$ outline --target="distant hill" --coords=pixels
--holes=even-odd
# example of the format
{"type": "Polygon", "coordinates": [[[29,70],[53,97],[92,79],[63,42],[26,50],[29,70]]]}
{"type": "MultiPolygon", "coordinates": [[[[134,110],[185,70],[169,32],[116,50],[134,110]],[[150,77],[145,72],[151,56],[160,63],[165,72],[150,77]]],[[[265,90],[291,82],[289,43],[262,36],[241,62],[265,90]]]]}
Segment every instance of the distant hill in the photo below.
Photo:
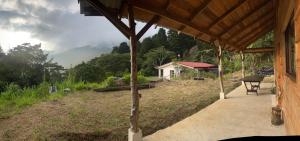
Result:
{"type": "Polygon", "coordinates": [[[82,47],[74,48],[63,52],[57,53],[51,53],[49,54],[49,58],[53,58],[53,61],[56,62],[66,68],[70,68],[71,65],[74,66],[81,63],[81,62],[85,61],[85,62],[90,60],[102,54],[111,52],[112,48],[99,46],[84,46],[82,47]]]}

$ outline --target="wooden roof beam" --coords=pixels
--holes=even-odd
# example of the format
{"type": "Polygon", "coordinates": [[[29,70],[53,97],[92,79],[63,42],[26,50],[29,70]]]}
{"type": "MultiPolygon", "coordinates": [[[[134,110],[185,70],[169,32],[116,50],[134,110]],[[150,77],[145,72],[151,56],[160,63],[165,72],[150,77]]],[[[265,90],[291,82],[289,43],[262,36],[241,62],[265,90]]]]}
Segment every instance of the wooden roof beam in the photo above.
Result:
{"type": "Polygon", "coordinates": [[[265,30],[261,30],[263,31],[257,33],[257,34],[251,36],[253,37],[243,42],[240,42],[239,44],[240,48],[239,46],[238,50],[243,50],[249,45],[264,35],[269,32],[273,29],[274,25],[270,25],[272,26],[268,26],[265,30]]]}
{"type": "Polygon", "coordinates": [[[253,16],[255,13],[259,12],[271,2],[268,0],[267,0],[258,7],[255,9],[259,9],[258,10],[254,10],[250,12],[244,16],[239,20],[233,24],[228,28],[218,35],[219,38],[220,36],[220,38],[225,34],[231,31],[232,29],[240,24],[246,19],[253,16]]]}
{"type": "Polygon", "coordinates": [[[234,39],[235,36],[236,38],[237,37],[236,41],[243,41],[241,40],[246,39],[250,34],[251,36],[251,31],[252,33],[255,32],[260,29],[272,24],[274,22],[272,21],[266,21],[265,23],[261,23],[261,24],[255,26],[255,28],[245,32],[241,31],[241,32],[233,36],[233,37],[233,38],[229,39],[229,41],[233,39],[234,39]],[[240,34],[244,35],[240,37],[237,35],[242,35],[240,34]]]}
{"type": "Polygon", "coordinates": [[[90,0],[86,0],[93,8],[94,6],[94,9],[106,17],[114,26],[128,38],[129,38],[129,37],[132,33],[126,24],[125,24],[119,19],[117,18],[119,17],[112,15],[114,14],[109,13],[109,11],[100,1],[90,0]]]}
{"type": "MultiPolygon", "coordinates": [[[[193,21],[197,15],[199,15],[203,13],[203,12],[208,6],[211,1],[212,0],[205,0],[203,4],[202,4],[194,10],[193,11],[191,14],[191,15],[188,20],[191,21],[193,21]]],[[[185,29],[187,27],[183,25],[177,30],[181,31],[185,29]]]]}
{"type": "Polygon", "coordinates": [[[193,13],[191,13],[191,16],[189,18],[190,21],[193,21],[197,15],[201,15],[208,6],[211,1],[212,0],[206,0],[202,3],[204,4],[202,4],[193,11],[193,13]]]}
{"type": "Polygon", "coordinates": [[[240,43],[246,42],[247,40],[252,38],[253,37],[258,33],[261,31],[265,31],[264,30],[269,28],[267,27],[273,26],[274,23],[272,22],[268,22],[270,23],[265,24],[262,26],[256,27],[258,28],[251,30],[254,32],[249,32],[251,33],[247,34],[244,36],[238,39],[236,43],[237,45],[241,45],[240,43]]]}
{"type": "Polygon", "coordinates": [[[262,36],[265,35],[265,34],[273,29],[273,25],[271,26],[267,26],[264,30],[260,30],[260,32],[255,31],[258,33],[251,33],[253,34],[248,36],[252,38],[247,40],[246,40],[242,42],[238,42],[237,45],[239,46],[235,47],[231,47],[230,49],[232,49],[236,51],[238,51],[242,50],[250,44],[255,41],[262,36]]]}
{"type": "Polygon", "coordinates": [[[269,14],[270,11],[269,11],[264,14],[260,16],[255,20],[245,26],[239,30],[238,30],[231,34],[233,35],[229,37],[232,39],[237,36],[238,36],[244,32],[241,31],[244,31],[248,29],[249,28],[250,28],[257,23],[262,23],[269,20],[273,18],[274,16],[269,14]]]}
{"type": "Polygon", "coordinates": [[[260,48],[246,48],[244,51],[243,49],[243,53],[258,53],[273,52],[274,51],[274,47],[262,47],[260,48]]]}
{"type": "Polygon", "coordinates": [[[223,21],[224,17],[225,18],[232,13],[247,1],[245,0],[240,0],[237,4],[228,10],[222,15],[215,20],[208,28],[209,30],[216,25],[222,21],[223,21]]]}
{"type": "MultiPolygon", "coordinates": [[[[192,22],[187,20],[187,19],[180,18],[175,15],[173,15],[169,13],[164,9],[154,8],[156,7],[150,7],[147,5],[146,5],[141,1],[134,1],[133,4],[134,7],[143,11],[146,11],[155,15],[159,15],[160,16],[168,19],[183,25],[187,26],[196,30],[204,34],[206,34],[215,40],[216,39],[220,39],[217,36],[211,33],[205,28],[201,27],[196,24],[192,23],[192,22]]],[[[224,42],[226,44],[233,46],[235,46],[226,41],[221,41],[224,42]]]]}
{"type": "Polygon", "coordinates": [[[137,40],[139,40],[150,27],[155,23],[159,21],[160,17],[156,15],[154,16],[153,17],[140,31],[139,31],[137,35],[137,40]]]}

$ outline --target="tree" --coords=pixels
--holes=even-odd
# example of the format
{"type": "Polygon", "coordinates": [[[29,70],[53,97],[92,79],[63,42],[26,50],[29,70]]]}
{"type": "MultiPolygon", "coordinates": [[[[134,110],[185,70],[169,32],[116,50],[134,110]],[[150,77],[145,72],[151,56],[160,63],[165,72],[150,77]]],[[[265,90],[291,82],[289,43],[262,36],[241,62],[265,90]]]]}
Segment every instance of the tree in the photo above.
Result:
{"type": "Polygon", "coordinates": [[[150,50],[156,47],[155,46],[155,45],[151,37],[148,37],[144,39],[141,44],[140,54],[144,55],[146,53],[150,50]]]}
{"type": "Polygon", "coordinates": [[[171,61],[172,59],[173,57],[174,59],[175,54],[174,52],[166,50],[164,47],[160,47],[158,48],[150,50],[148,53],[145,54],[146,61],[145,59],[143,66],[144,66],[144,73],[147,75],[154,75],[155,73],[155,67],[159,66],[171,61]]]}
{"type": "Polygon", "coordinates": [[[44,65],[47,59],[48,54],[44,54],[44,53],[41,49],[41,44],[33,45],[32,45],[28,43],[24,43],[24,44],[18,46],[13,48],[14,49],[9,50],[8,54],[0,60],[1,65],[0,74],[0,80],[9,84],[10,83],[15,83],[21,86],[22,87],[37,85],[43,81],[44,65]]]}
{"type": "Polygon", "coordinates": [[[168,49],[169,47],[168,36],[167,38],[166,32],[164,28],[160,28],[157,34],[153,35],[152,37],[153,43],[154,41],[154,46],[156,47],[160,47],[162,46],[168,49]]]}
{"type": "Polygon", "coordinates": [[[113,47],[112,53],[120,53],[118,54],[129,53],[130,51],[130,49],[127,43],[125,42],[123,42],[118,46],[113,47]]]}
{"type": "Polygon", "coordinates": [[[174,52],[177,54],[179,54],[181,58],[183,58],[185,53],[196,44],[196,42],[193,38],[182,33],[179,33],[179,35],[176,31],[172,30],[169,30],[168,33],[168,41],[170,45],[169,51],[170,50],[174,52]]]}

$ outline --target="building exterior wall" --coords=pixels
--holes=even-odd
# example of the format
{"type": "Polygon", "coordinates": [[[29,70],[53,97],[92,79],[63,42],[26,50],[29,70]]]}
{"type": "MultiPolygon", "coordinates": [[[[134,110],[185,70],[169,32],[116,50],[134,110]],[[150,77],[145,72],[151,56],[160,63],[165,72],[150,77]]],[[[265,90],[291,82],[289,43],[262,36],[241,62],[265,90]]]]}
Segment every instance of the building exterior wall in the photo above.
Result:
{"type": "Polygon", "coordinates": [[[181,69],[172,64],[167,66],[166,66],[162,68],[161,68],[158,69],[159,72],[161,69],[163,70],[163,79],[167,79],[170,80],[171,78],[171,76],[170,71],[173,70],[174,72],[174,76],[176,77],[180,75],[180,71],[181,69]]]}
{"type": "Polygon", "coordinates": [[[275,50],[274,57],[275,55],[275,63],[274,61],[275,71],[276,91],[278,99],[278,105],[282,108],[285,125],[288,134],[300,134],[300,48],[299,50],[300,42],[300,0],[277,0],[276,3],[277,7],[276,20],[276,26],[274,31],[275,33],[275,40],[274,44],[275,50]],[[290,75],[286,73],[285,42],[285,31],[289,21],[294,12],[295,19],[295,42],[296,76],[295,78],[291,77],[290,75]]]}

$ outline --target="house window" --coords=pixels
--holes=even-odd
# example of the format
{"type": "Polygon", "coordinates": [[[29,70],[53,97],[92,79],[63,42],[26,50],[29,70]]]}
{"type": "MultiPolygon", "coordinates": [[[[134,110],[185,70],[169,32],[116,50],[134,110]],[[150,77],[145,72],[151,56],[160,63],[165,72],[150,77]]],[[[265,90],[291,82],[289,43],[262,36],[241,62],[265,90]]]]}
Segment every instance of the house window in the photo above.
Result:
{"type": "Polygon", "coordinates": [[[285,43],[286,61],[286,71],[290,76],[294,77],[296,76],[296,72],[295,67],[296,69],[295,52],[295,33],[294,20],[294,16],[292,16],[286,29],[285,34],[285,43]]]}
{"type": "Polygon", "coordinates": [[[174,71],[175,70],[170,70],[170,77],[173,78],[175,76],[174,71]]]}

